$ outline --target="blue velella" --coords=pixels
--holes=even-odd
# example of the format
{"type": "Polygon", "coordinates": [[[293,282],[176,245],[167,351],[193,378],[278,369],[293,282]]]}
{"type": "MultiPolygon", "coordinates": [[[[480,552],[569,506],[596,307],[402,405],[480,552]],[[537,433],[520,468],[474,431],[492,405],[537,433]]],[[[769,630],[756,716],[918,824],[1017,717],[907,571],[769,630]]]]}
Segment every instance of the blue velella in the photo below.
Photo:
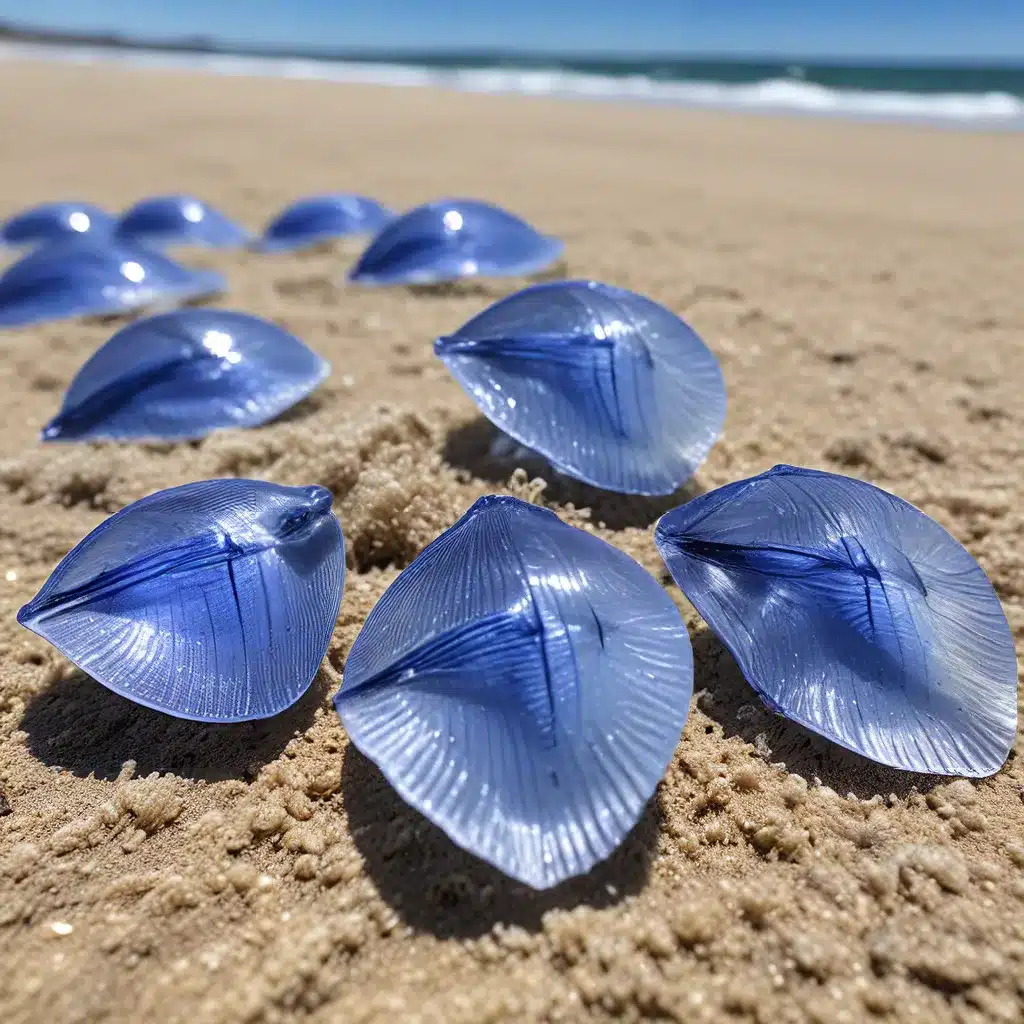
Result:
{"type": "Polygon", "coordinates": [[[157,315],[131,324],[114,334],[80,369],[66,392],[59,414],[43,429],[42,440],[129,440],[147,438],[170,440],[198,439],[219,428],[256,426],[270,421],[307,396],[328,376],[331,366],[291,334],[276,325],[250,314],[210,309],[185,309],[157,315]]]}
{"type": "Polygon", "coordinates": [[[650,495],[669,494],[692,475],[717,439],[724,421],[726,405],[725,387],[717,359],[692,329],[668,309],[638,294],[592,281],[567,281],[536,285],[497,302],[450,336],[437,339],[434,350],[484,413],[499,428],[526,447],[541,453],[562,473],[612,491],[650,495]]]}
{"type": "Polygon", "coordinates": [[[94,238],[87,235],[41,246],[11,265],[0,277],[0,326],[23,326],[43,321],[80,316],[113,315],[152,305],[177,304],[221,292],[227,287],[224,278],[214,271],[189,269],[161,254],[136,244],[106,237],[94,238]]]}
{"type": "Polygon", "coordinates": [[[123,213],[117,224],[116,231],[119,237],[133,240],[158,248],[174,246],[201,246],[215,248],[231,248],[246,246],[252,238],[249,231],[232,221],[221,212],[195,197],[186,195],[167,195],[143,199],[123,213]]]}
{"type": "Polygon", "coordinates": [[[376,764],[404,799],[444,830],[455,843],[514,878],[541,890],[586,871],[610,854],[633,827],[671,759],[687,716],[692,689],[692,651],[680,614],[663,588],[633,559],[593,535],[562,523],[552,512],[504,495],[481,498],[454,526],[431,543],[393,583],[371,613],[349,653],[336,706],[353,743],[376,764]]]}
{"type": "Polygon", "coordinates": [[[560,257],[564,247],[560,240],[540,234],[527,223],[504,209],[479,200],[452,198],[430,202],[396,217],[377,234],[349,274],[349,280],[368,285],[419,285],[446,282],[468,277],[525,276],[541,271],[560,257]]]}
{"type": "Polygon", "coordinates": [[[343,533],[331,509],[331,493],[320,486],[288,487],[256,480],[227,479],[203,481],[161,491],[139,500],[102,522],[61,561],[34,599],[19,610],[17,621],[43,638],[104,686],[134,701],[176,717],[208,722],[235,722],[269,717],[289,707],[308,689],[328,648],[343,592],[345,565],[343,533]]]}
{"type": "Polygon", "coordinates": [[[96,235],[108,234],[113,228],[115,220],[110,214],[93,204],[81,202],[49,202],[27,209],[10,217],[0,228],[0,241],[11,247],[27,247],[40,245],[89,234],[96,235]]]}
{"type": "Polygon", "coordinates": [[[329,240],[358,234],[375,234],[394,218],[394,213],[373,199],[357,195],[341,194],[328,194],[303,198],[288,206],[271,220],[258,244],[261,250],[269,252],[298,250],[329,240]]]}
{"type": "Polygon", "coordinates": [[[735,658],[744,675],[769,707],[855,752],[892,767],[922,772],[980,777],[995,773],[1006,758],[1015,738],[1017,673],[1013,639],[994,589],[975,559],[941,526],[914,506],[872,485],[848,477],[783,465],[701,496],[661,517],[654,539],[677,583],[735,658]]]}

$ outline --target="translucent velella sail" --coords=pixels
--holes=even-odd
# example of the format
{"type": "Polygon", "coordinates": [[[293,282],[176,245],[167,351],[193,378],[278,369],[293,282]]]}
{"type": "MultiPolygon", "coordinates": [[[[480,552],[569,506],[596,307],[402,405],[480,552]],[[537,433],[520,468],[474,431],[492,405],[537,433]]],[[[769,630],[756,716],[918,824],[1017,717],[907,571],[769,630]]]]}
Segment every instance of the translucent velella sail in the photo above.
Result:
{"type": "Polygon", "coordinates": [[[158,248],[180,245],[219,248],[232,248],[246,246],[251,240],[250,232],[234,222],[221,212],[193,196],[181,195],[168,195],[143,199],[123,213],[117,223],[116,232],[118,237],[130,239],[158,248]]]}
{"type": "Polygon", "coordinates": [[[270,221],[257,247],[266,252],[291,251],[315,245],[333,239],[362,234],[375,234],[395,217],[394,213],[372,198],[346,194],[329,194],[302,198],[284,209],[270,221]]]}
{"type": "Polygon", "coordinates": [[[538,272],[557,260],[565,248],[560,240],[540,234],[526,222],[499,207],[478,200],[454,198],[428,203],[396,217],[377,234],[349,274],[350,281],[370,285],[418,285],[445,282],[476,276],[523,276],[538,272]]]}
{"type": "Polygon", "coordinates": [[[50,642],[79,667],[108,688],[136,702],[180,718],[209,722],[233,722],[270,717],[293,704],[308,688],[324,656],[335,624],[344,585],[345,558],[342,531],[331,509],[331,493],[320,486],[287,487],[252,479],[208,480],[164,490],[137,501],[103,522],[61,561],[34,599],[19,610],[17,621],[50,642]]]}
{"type": "Polygon", "coordinates": [[[23,326],[43,321],[80,316],[112,315],[154,305],[169,305],[193,300],[226,290],[226,280],[215,271],[190,269],[161,254],[134,243],[86,236],[45,245],[34,250],[12,265],[0,277],[0,326],[23,326]]]}
{"type": "Polygon", "coordinates": [[[1007,757],[1015,736],[1017,675],[1013,639],[996,594],[979,564],[945,529],[914,506],[881,489],[849,477],[779,465],[768,472],[705,494],[663,516],[656,529],[655,540],[676,582],[733,655],[747,679],[771,708],[863,756],[903,770],[977,777],[993,774],[1007,757]]]}
{"type": "Polygon", "coordinates": [[[444,830],[455,843],[531,887],[545,888],[584,872],[609,855],[633,827],[671,759],[688,712],[692,688],[692,655],[688,635],[674,604],[660,585],[627,555],[590,534],[563,523],[551,512],[507,496],[482,497],[453,527],[431,543],[395,581],[371,613],[350,651],[335,704],[351,739],[380,769],[406,801],[444,830]]]}
{"type": "Polygon", "coordinates": [[[42,430],[43,441],[157,438],[167,440],[198,439],[217,429],[253,427],[268,422],[307,396],[329,375],[330,365],[291,334],[276,325],[253,315],[220,310],[183,309],[138,321],[117,332],[83,365],[67,390],[59,414],[42,430]]]}
{"type": "Polygon", "coordinates": [[[113,228],[115,220],[110,214],[93,204],[80,202],[52,202],[39,205],[15,214],[0,226],[0,242],[12,247],[27,247],[40,245],[89,234],[96,235],[108,234],[113,228]]]}
{"type": "Polygon", "coordinates": [[[526,447],[542,453],[560,472],[611,491],[652,495],[670,493],[691,476],[717,439],[726,416],[725,384],[716,357],[688,325],[664,307],[638,294],[592,281],[568,281],[536,285],[497,302],[450,336],[437,339],[434,350],[483,412],[496,426],[526,447]]]}

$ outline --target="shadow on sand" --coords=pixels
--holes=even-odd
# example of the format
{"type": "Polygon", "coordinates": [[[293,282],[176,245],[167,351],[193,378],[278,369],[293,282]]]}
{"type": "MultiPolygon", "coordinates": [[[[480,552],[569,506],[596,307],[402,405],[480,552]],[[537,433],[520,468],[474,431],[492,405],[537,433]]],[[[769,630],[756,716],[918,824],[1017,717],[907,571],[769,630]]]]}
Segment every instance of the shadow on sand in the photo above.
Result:
{"type": "Polygon", "coordinates": [[[516,468],[523,467],[531,477],[540,476],[548,483],[543,495],[547,502],[590,509],[594,524],[604,523],[609,529],[646,528],[654,524],[661,515],[703,493],[703,489],[693,478],[670,495],[649,497],[611,492],[557,474],[543,456],[534,453],[525,458],[520,455],[506,457],[491,454],[491,446],[499,435],[498,429],[486,418],[482,417],[450,430],[442,455],[450,466],[487,482],[505,486],[516,468]]]}
{"type": "Polygon", "coordinates": [[[374,764],[349,743],[345,753],[342,770],[342,792],[351,833],[380,894],[409,926],[445,938],[466,938],[484,935],[497,924],[516,925],[532,931],[539,929],[544,912],[583,905],[599,908],[609,906],[643,888],[657,844],[662,815],[656,798],[652,798],[634,829],[611,857],[581,878],[571,879],[550,890],[538,892],[515,881],[455,845],[443,831],[405,803],[374,764]]]}
{"type": "Polygon", "coordinates": [[[317,391],[304,398],[270,421],[267,425],[289,424],[303,421],[315,415],[331,405],[336,396],[331,391],[317,391]]]}
{"type": "Polygon", "coordinates": [[[852,793],[860,799],[869,799],[875,795],[905,797],[914,791],[925,792],[946,781],[945,777],[903,771],[881,765],[845,749],[800,725],[768,710],[744,678],[731,654],[709,629],[703,628],[693,638],[696,685],[706,690],[699,700],[701,710],[721,726],[726,737],[737,736],[761,750],[766,758],[774,763],[783,762],[787,771],[804,777],[809,783],[816,779],[843,796],[852,793]]]}
{"type": "Polygon", "coordinates": [[[232,724],[208,724],[176,718],[134,703],[99,684],[86,675],[77,672],[69,678],[58,681],[34,697],[27,706],[19,726],[28,736],[28,749],[42,762],[83,777],[93,774],[100,779],[116,779],[125,760],[136,761],[136,775],[145,776],[152,772],[172,773],[183,778],[217,781],[254,778],[263,765],[276,758],[295,734],[308,728],[331,683],[321,671],[304,696],[288,710],[270,719],[232,724]]]}
{"type": "Polygon", "coordinates": [[[496,301],[531,285],[566,279],[568,275],[568,264],[562,260],[543,270],[524,278],[489,278],[477,277],[427,284],[417,284],[407,285],[406,289],[410,294],[419,298],[432,298],[445,299],[455,297],[478,297],[496,301]]]}

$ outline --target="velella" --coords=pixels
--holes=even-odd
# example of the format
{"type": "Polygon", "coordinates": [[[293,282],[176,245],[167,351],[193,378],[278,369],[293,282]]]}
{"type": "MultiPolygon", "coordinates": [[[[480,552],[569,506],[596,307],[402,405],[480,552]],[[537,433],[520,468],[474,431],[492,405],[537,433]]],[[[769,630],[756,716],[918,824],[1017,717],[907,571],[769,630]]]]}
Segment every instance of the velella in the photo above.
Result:
{"type": "Polygon", "coordinates": [[[300,340],[273,323],[245,313],[211,309],[183,309],[142,319],[118,331],[83,365],[68,388],[58,415],[43,429],[42,440],[129,440],[145,438],[181,440],[199,439],[220,428],[256,426],[268,422],[310,394],[328,375],[331,367],[300,340]]]}
{"type": "Polygon", "coordinates": [[[108,237],[93,238],[88,235],[40,246],[6,269],[0,279],[0,326],[23,326],[43,321],[80,316],[114,315],[153,305],[172,305],[225,291],[226,283],[221,274],[207,270],[193,270],[142,246],[108,237]]]}
{"type": "Polygon", "coordinates": [[[636,293],[592,281],[562,281],[535,285],[503,299],[470,320],[454,334],[435,341],[435,351],[484,414],[504,433],[546,457],[559,472],[610,491],[648,495],[669,494],[692,475],[717,439],[725,417],[726,392],[718,361],[696,333],[670,310],[636,293]]]}
{"type": "Polygon", "coordinates": [[[194,196],[184,195],[166,195],[143,199],[123,213],[117,224],[116,231],[119,238],[131,239],[156,248],[175,246],[201,246],[215,248],[232,248],[247,245],[251,239],[250,233],[218,210],[194,196]]]}
{"type": "Polygon", "coordinates": [[[862,481],[839,475],[782,465],[698,497],[661,517],[655,532],[656,543],[676,582],[734,657],[745,677],[771,709],[855,752],[891,767],[927,773],[982,777],[996,772],[1010,752],[1016,729],[1016,660],[1012,635],[993,587],[975,559],[938,523],[902,499],[862,481]]]}
{"type": "Polygon", "coordinates": [[[364,196],[344,194],[328,194],[302,198],[285,208],[270,221],[258,243],[260,249],[267,252],[291,251],[315,245],[328,240],[359,234],[375,234],[394,217],[394,213],[375,200],[364,196]]]}
{"type": "Polygon", "coordinates": [[[456,524],[426,547],[390,586],[371,613],[351,648],[335,704],[352,742],[377,765],[399,794],[461,847],[522,882],[540,890],[585,872],[612,852],[634,826],[672,757],[688,713],[692,689],[692,654],[687,631],[672,600],[654,578],[628,556],[597,537],[561,522],[552,512],[504,495],[480,498],[456,524]]]}
{"type": "Polygon", "coordinates": [[[37,595],[19,611],[17,621],[54,645],[62,654],[104,686],[129,699],[172,716],[206,722],[236,722],[269,717],[293,705],[309,687],[324,657],[335,624],[344,586],[345,560],[341,527],[331,510],[331,493],[320,486],[290,487],[255,480],[226,479],[203,481],[161,491],[133,503],[101,523],[60,562],[37,595]]]}
{"type": "Polygon", "coordinates": [[[348,275],[350,280],[364,285],[420,285],[447,282],[469,277],[524,276],[538,272],[557,260],[564,249],[562,241],[541,234],[520,218],[499,207],[479,200],[452,198],[430,202],[396,217],[376,235],[348,275]]]}
{"type": "Polygon", "coordinates": [[[90,234],[99,235],[109,233],[113,228],[115,221],[114,217],[94,204],[82,202],[51,202],[38,205],[11,216],[0,228],[0,242],[12,247],[24,247],[35,246],[90,234]]]}

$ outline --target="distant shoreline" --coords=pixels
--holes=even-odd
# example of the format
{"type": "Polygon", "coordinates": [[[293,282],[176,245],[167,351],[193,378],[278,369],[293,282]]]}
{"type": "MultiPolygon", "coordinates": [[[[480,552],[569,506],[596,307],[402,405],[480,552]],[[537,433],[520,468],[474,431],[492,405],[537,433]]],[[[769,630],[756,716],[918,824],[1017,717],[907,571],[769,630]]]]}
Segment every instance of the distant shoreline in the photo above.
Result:
{"type": "Polygon", "coordinates": [[[811,58],[799,55],[783,55],[776,58],[656,53],[621,56],[610,54],[488,49],[415,50],[411,49],[283,47],[225,42],[201,35],[166,38],[136,38],[110,32],[71,32],[0,22],[0,43],[8,42],[97,47],[125,50],[355,63],[402,64],[430,67],[509,67],[538,69],[555,67],[606,73],[615,68],[621,74],[641,73],[653,67],[718,70],[732,67],[736,81],[745,81],[752,72],[790,69],[796,66],[840,74],[869,72],[910,76],[928,72],[976,76],[980,78],[1020,77],[1024,86],[1024,60],[987,61],[948,59],[929,60],[908,58],[896,60],[811,58]]]}
{"type": "Polygon", "coordinates": [[[110,33],[69,33],[0,23],[0,58],[29,58],[63,61],[104,61],[138,67],[186,68],[209,73],[311,79],[405,87],[430,86],[469,92],[558,96],[568,98],[867,120],[906,121],[960,127],[1005,130],[1024,130],[1024,66],[907,62],[898,64],[714,59],[661,56],[617,57],[465,51],[428,52],[242,47],[202,37],[142,41],[110,33]]]}

